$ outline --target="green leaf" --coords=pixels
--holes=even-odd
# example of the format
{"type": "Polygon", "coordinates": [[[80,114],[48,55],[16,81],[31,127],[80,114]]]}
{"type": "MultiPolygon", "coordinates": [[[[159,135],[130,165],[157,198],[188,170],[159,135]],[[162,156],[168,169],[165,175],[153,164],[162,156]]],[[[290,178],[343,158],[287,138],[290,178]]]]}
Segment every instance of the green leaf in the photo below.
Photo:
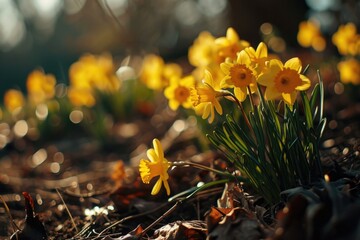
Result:
{"type": "Polygon", "coordinates": [[[306,122],[307,128],[312,128],[313,126],[313,118],[311,109],[309,101],[307,96],[305,92],[303,91],[302,90],[300,94],[303,102],[304,110],[304,111],[306,122]]]}

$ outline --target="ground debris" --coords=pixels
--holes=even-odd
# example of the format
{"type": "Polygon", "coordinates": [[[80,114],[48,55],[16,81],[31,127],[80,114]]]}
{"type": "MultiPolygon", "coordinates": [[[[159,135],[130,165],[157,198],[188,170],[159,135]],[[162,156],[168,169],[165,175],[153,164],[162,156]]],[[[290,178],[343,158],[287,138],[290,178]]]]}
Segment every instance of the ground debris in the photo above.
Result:
{"type": "Polygon", "coordinates": [[[245,239],[249,240],[256,239],[261,239],[265,238],[265,234],[256,218],[256,216],[251,212],[243,208],[218,208],[212,207],[206,217],[206,221],[208,226],[208,238],[206,239],[213,240],[222,239],[225,235],[227,239],[245,239]]]}
{"type": "Polygon", "coordinates": [[[154,236],[149,239],[156,240],[201,240],[206,239],[206,234],[207,230],[205,222],[200,220],[191,220],[189,221],[178,221],[170,223],[158,229],[154,232],[154,236]]]}
{"type": "Polygon", "coordinates": [[[114,238],[107,236],[101,239],[104,240],[137,240],[141,238],[143,229],[142,228],[139,224],[134,230],[123,236],[117,237],[119,238],[114,238]]]}

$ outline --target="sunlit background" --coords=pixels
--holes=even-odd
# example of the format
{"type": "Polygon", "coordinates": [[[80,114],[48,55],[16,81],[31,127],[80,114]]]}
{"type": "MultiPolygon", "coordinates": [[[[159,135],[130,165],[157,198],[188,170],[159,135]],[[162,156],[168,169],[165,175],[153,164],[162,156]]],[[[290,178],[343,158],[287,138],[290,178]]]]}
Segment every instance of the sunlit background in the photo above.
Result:
{"type": "Polygon", "coordinates": [[[168,59],[173,59],[185,56],[188,47],[199,33],[204,30],[208,30],[215,36],[224,35],[226,27],[231,26],[238,30],[239,35],[254,44],[262,40],[263,36],[267,35],[275,37],[269,45],[281,52],[286,46],[297,47],[296,35],[299,22],[309,18],[314,17],[320,21],[323,32],[330,34],[334,32],[339,22],[357,22],[356,14],[359,14],[359,4],[355,0],[343,5],[341,0],[316,0],[288,1],[278,0],[274,1],[256,0],[248,1],[240,0],[155,0],[151,1],[137,0],[100,0],[96,1],[74,0],[0,0],[0,65],[1,95],[7,88],[15,88],[23,90],[26,77],[34,68],[40,67],[55,75],[59,83],[68,81],[67,68],[82,54],[87,52],[97,54],[104,52],[109,52],[120,59],[129,54],[142,54],[148,52],[158,53],[168,59]]]}

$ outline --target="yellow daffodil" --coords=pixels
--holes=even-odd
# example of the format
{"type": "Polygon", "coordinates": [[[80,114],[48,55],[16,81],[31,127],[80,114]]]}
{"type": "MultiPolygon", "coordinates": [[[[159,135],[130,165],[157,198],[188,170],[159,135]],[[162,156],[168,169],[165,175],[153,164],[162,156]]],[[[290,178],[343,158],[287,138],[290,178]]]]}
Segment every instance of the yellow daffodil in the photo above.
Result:
{"type": "Polygon", "coordinates": [[[323,51],[324,50],[326,46],[326,42],[324,38],[321,33],[319,24],[312,20],[308,20],[310,21],[304,21],[299,24],[299,28],[297,36],[297,40],[299,44],[303,47],[311,47],[315,50],[319,52],[323,51]]]}
{"type": "Polygon", "coordinates": [[[22,92],[18,90],[13,89],[9,89],[11,90],[6,91],[4,95],[4,105],[7,110],[11,112],[24,106],[25,104],[25,99],[22,92]]]}
{"type": "Polygon", "coordinates": [[[268,62],[267,71],[261,74],[258,78],[258,83],[266,87],[265,93],[265,97],[269,100],[275,99],[280,97],[284,100],[286,104],[292,106],[296,99],[297,95],[297,91],[301,91],[306,90],[310,87],[311,83],[309,79],[305,76],[301,74],[302,65],[299,58],[291,58],[284,64],[280,61],[276,59],[273,59],[268,62]]]}
{"type": "Polygon", "coordinates": [[[226,36],[215,39],[215,42],[219,49],[218,52],[219,55],[222,59],[221,63],[222,62],[227,58],[236,59],[237,55],[237,53],[244,49],[250,45],[247,41],[241,40],[240,39],[238,35],[234,29],[230,27],[230,28],[227,29],[226,36]]]}
{"type": "Polygon", "coordinates": [[[191,108],[192,104],[190,100],[190,88],[194,87],[195,83],[195,81],[194,77],[190,75],[183,78],[174,77],[170,79],[170,83],[168,87],[164,90],[164,94],[165,96],[169,101],[169,106],[173,111],[177,110],[179,106],[181,106],[185,108],[191,108]]]}
{"type": "Polygon", "coordinates": [[[221,64],[221,68],[225,74],[225,76],[221,84],[222,87],[234,87],[234,93],[236,97],[239,101],[244,101],[248,93],[249,87],[253,93],[256,89],[256,80],[253,68],[251,67],[252,62],[249,55],[245,51],[241,51],[238,55],[236,62],[228,61],[221,64]]]}
{"type": "Polygon", "coordinates": [[[71,65],[69,70],[70,86],[79,89],[97,89],[101,91],[113,92],[118,90],[120,88],[121,82],[116,76],[113,61],[111,55],[105,54],[99,56],[95,56],[90,54],[85,54],[76,62],[71,65]]]}
{"type": "Polygon", "coordinates": [[[339,62],[337,66],[337,68],[340,73],[340,80],[344,83],[351,83],[355,85],[360,85],[360,62],[354,58],[350,58],[350,59],[343,61],[339,62]]]}
{"type": "Polygon", "coordinates": [[[69,89],[68,95],[69,99],[73,105],[78,106],[85,106],[89,107],[93,106],[96,102],[95,97],[95,90],[106,92],[113,92],[118,90],[121,85],[121,81],[117,78],[115,74],[115,70],[113,62],[111,55],[105,54],[98,56],[93,55],[89,54],[85,54],[76,62],[71,65],[69,71],[70,84],[69,89]]]}
{"type": "Polygon", "coordinates": [[[55,77],[51,74],[46,74],[42,71],[40,70],[35,70],[29,74],[27,78],[26,85],[29,98],[34,104],[38,104],[46,100],[53,98],[55,94],[55,89],[56,81],[55,77]]]}
{"type": "Polygon", "coordinates": [[[208,118],[208,122],[211,123],[214,121],[215,113],[214,108],[218,114],[222,115],[223,111],[221,106],[217,98],[223,95],[222,93],[214,89],[214,81],[212,76],[209,71],[205,71],[205,78],[203,84],[192,89],[191,90],[191,101],[194,107],[195,111],[198,115],[202,115],[203,120],[204,119],[208,118]]]}
{"type": "Polygon", "coordinates": [[[216,46],[215,41],[215,37],[208,32],[205,31],[200,33],[198,37],[195,40],[192,46],[189,47],[188,56],[189,63],[193,66],[198,67],[206,67],[214,62],[217,56],[216,46]]]}
{"type": "Polygon", "coordinates": [[[354,23],[348,23],[345,25],[340,25],[336,33],[334,33],[332,37],[332,41],[337,48],[340,54],[345,55],[356,55],[360,54],[360,35],[356,33],[358,32],[354,23]]]}
{"type": "Polygon", "coordinates": [[[144,183],[149,184],[154,177],[159,176],[159,178],[155,184],[152,190],[151,194],[156,195],[160,190],[163,183],[166,190],[168,196],[170,193],[170,189],[168,181],[169,176],[167,171],[172,164],[164,157],[164,153],[161,144],[159,140],[155,138],[153,141],[153,147],[147,151],[147,155],[150,160],[142,159],[140,160],[139,169],[141,178],[144,183]]]}
{"type": "Polygon", "coordinates": [[[176,76],[181,78],[182,73],[182,69],[178,64],[172,63],[165,64],[164,60],[158,55],[150,54],[145,57],[143,61],[141,70],[140,79],[148,88],[155,90],[161,90],[168,86],[171,78],[176,76]]]}
{"type": "Polygon", "coordinates": [[[95,97],[92,92],[91,89],[82,88],[78,88],[70,87],[68,90],[68,95],[67,95],[70,101],[74,106],[78,106],[78,107],[82,106],[91,107],[95,105],[96,101],[95,97]]]}

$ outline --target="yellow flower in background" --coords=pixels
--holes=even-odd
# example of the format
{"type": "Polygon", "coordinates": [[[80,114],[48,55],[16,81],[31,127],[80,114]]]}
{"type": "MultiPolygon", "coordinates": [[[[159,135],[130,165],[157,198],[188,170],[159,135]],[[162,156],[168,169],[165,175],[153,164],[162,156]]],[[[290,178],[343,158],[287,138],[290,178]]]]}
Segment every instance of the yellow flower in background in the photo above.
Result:
{"type": "Polygon", "coordinates": [[[38,104],[54,97],[55,93],[55,90],[56,80],[53,74],[45,74],[43,71],[39,70],[33,70],[28,76],[26,82],[27,91],[29,99],[35,104],[38,104]]]}
{"type": "Polygon", "coordinates": [[[195,112],[199,115],[202,115],[203,120],[204,119],[208,118],[208,122],[211,123],[214,121],[215,113],[214,108],[218,114],[222,115],[223,111],[221,106],[217,98],[223,95],[221,92],[217,91],[214,87],[215,86],[213,77],[209,71],[205,71],[205,78],[203,83],[201,86],[197,86],[191,90],[191,101],[194,107],[195,112]]]}
{"type": "Polygon", "coordinates": [[[151,180],[155,177],[159,176],[159,178],[155,184],[152,190],[151,194],[156,195],[160,190],[163,183],[166,190],[168,196],[170,193],[170,189],[168,181],[169,176],[167,171],[172,164],[164,157],[164,153],[161,144],[159,140],[155,138],[153,141],[153,147],[155,148],[150,148],[147,152],[147,156],[149,160],[144,159],[140,159],[139,170],[141,178],[144,183],[149,184],[151,180]]]}
{"type": "Polygon", "coordinates": [[[301,74],[302,65],[299,58],[291,58],[284,64],[280,61],[276,59],[273,59],[268,62],[267,71],[262,74],[258,77],[258,83],[266,87],[265,93],[265,97],[269,100],[277,99],[281,97],[287,105],[293,106],[297,96],[297,91],[303,91],[308,89],[311,85],[310,80],[305,76],[301,74]]]}
{"type": "Polygon", "coordinates": [[[249,55],[251,61],[251,65],[252,67],[255,71],[255,75],[259,75],[265,68],[266,66],[265,62],[269,60],[272,58],[268,56],[268,50],[266,44],[262,42],[260,42],[256,50],[252,47],[248,47],[243,50],[249,55]]]}
{"type": "Polygon", "coordinates": [[[204,31],[206,32],[201,32],[192,45],[189,47],[188,56],[189,63],[193,66],[198,67],[206,67],[216,61],[217,55],[217,48],[216,50],[217,45],[215,43],[215,38],[211,33],[204,31]]]}
{"type": "Polygon", "coordinates": [[[170,83],[168,87],[164,90],[164,94],[165,96],[169,101],[169,106],[173,111],[177,110],[179,106],[181,106],[185,108],[191,108],[192,105],[190,99],[190,88],[194,87],[195,83],[195,81],[194,77],[190,75],[183,78],[174,77],[170,79],[170,83]]]}
{"type": "Polygon", "coordinates": [[[158,55],[150,54],[145,57],[143,61],[140,77],[140,80],[149,88],[155,90],[161,90],[168,86],[170,81],[170,78],[175,77],[181,77],[182,73],[181,67],[177,64],[173,63],[165,64],[164,60],[158,55]]]}
{"type": "Polygon", "coordinates": [[[319,52],[323,51],[324,50],[326,46],[326,42],[324,38],[321,33],[319,24],[312,20],[308,20],[310,21],[304,21],[299,24],[299,28],[297,36],[297,40],[299,44],[303,47],[311,47],[315,50],[319,52]]]}
{"type": "Polygon", "coordinates": [[[25,104],[25,99],[23,94],[21,91],[13,89],[9,89],[11,90],[6,91],[4,95],[4,105],[7,110],[11,112],[24,106],[25,104]]]}
{"type": "Polygon", "coordinates": [[[193,75],[197,83],[202,82],[202,81],[205,77],[205,71],[209,71],[211,74],[214,81],[213,83],[213,87],[216,89],[220,89],[220,85],[221,81],[224,77],[225,76],[223,72],[220,67],[220,64],[213,62],[215,63],[212,63],[206,67],[198,67],[193,70],[191,74],[193,75]]]}
{"type": "Polygon", "coordinates": [[[68,90],[68,94],[67,94],[70,101],[74,106],[78,106],[78,107],[82,106],[91,107],[95,105],[96,101],[91,89],[82,88],[78,88],[70,87],[68,90]]]}
{"type": "Polygon", "coordinates": [[[230,27],[230,28],[227,29],[226,36],[215,39],[215,42],[219,49],[218,55],[222,58],[221,62],[222,62],[227,58],[236,59],[237,55],[237,53],[244,49],[250,45],[247,41],[243,40],[240,40],[240,39],[238,35],[234,29],[230,27]]]}
{"type": "Polygon", "coordinates": [[[348,23],[345,25],[340,25],[336,33],[333,34],[332,39],[333,44],[336,46],[340,54],[345,55],[356,55],[360,54],[360,36],[357,32],[356,25],[353,23],[348,23]]]}
{"type": "Polygon", "coordinates": [[[96,104],[95,95],[95,90],[106,92],[113,92],[118,91],[121,85],[121,81],[116,77],[115,72],[113,61],[111,55],[105,54],[98,56],[93,55],[89,54],[85,54],[76,62],[71,65],[69,71],[70,84],[69,88],[68,97],[71,103],[76,106],[85,106],[90,107],[96,104]]]}
{"type": "Polygon", "coordinates": [[[221,84],[222,87],[229,87],[234,88],[234,93],[237,99],[241,102],[245,100],[248,93],[248,87],[253,93],[256,89],[256,80],[252,66],[251,67],[252,62],[249,55],[245,51],[241,51],[238,55],[236,62],[228,61],[221,64],[221,68],[225,74],[225,76],[221,84]]]}
{"type": "Polygon", "coordinates": [[[82,56],[79,60],[71,65],[69,70],[70,86],[79,89],[97,89],[101,91],[113,92],[118,90],[120,88],[121,84],[120,80],[116,77],[115,72],[113,61],[111,55],[105,54],[98,56],[87,54],[82,56]]]}
{"type": "Polygon", "coordinates": [[[350,58],[350,59],[343,61],[339,62],[337,66],[337,68],[340,74],[340,80],[344,83],[351,83],[355,85],[360,85],[360,62],[354,58],[350,58]]]}

